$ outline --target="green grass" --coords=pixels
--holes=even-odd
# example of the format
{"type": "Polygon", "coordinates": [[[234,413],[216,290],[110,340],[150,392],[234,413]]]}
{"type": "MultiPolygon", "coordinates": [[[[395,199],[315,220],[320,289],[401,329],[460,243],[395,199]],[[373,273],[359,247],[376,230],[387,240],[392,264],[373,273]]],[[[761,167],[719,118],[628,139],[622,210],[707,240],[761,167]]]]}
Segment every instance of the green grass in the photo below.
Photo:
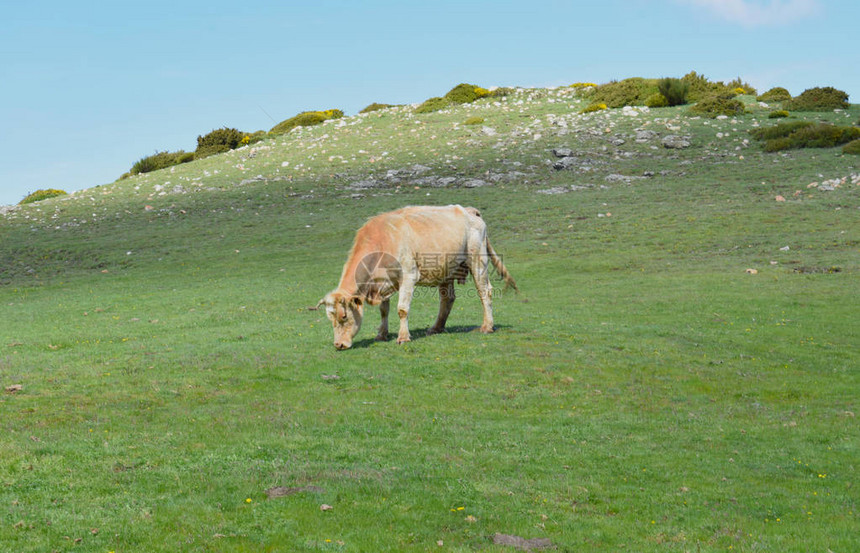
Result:
{"type": "MultiPolygon", "coordinates": [[[[680,106],[627,117],[619,109],[578,116],[585,103],[568,90],[528,90],[416,118],[408,105],[327,123],[224,154],[10,211],[0,221],[0,551],[512,551],[491,543],[495,533],[548,538],[561,551],[851,551],[858,533],[858,311],[860,255],[860,186],[848,183],[828,193],[807,187],[810,182],[859,174],[857,159],[836,148],[768,154],[749,141],[749,128],[768,125],[766,108],[725,120],[691,119],[680,106]],[[493,241],[523,293],[500,293],[495,302],[496,334],[480,335],[480,302],[462,285],[445,334],[426,337],[438,300],[423,292],[413,303],[411,344],[373,343],[378,314],[371,311],[352,351],[336,352],[324,314],[305,310],[336,285],[354,232],[368,216],[404,205],[461,203],[481,208],[493,241]],[[461,180],[443,189],[385,175],[416,164],[461,180]],[[669,150],[632,139],[639,127],[692,137],[689,150],[669,150]],[[554,171],[550,149],[567,146],[594,163],[592,171],[554,171]],[[523,174],[480,188],[462,188],[456,183],[515,171],[523,174]],[[467,116],[481,116],[496,135],[461,125],[467,116]],[[264,491],[277,485],[306,490],[270,500],[264,491]],[[552,195],[537,192],[572,184],[586,189],[552,195]],[[379,187],[353,191],[350,183],[375,178],[379,187]],[[655,176],[624,183],[606,175],[641,176],[647,170],[655,176]]],[[[854,106],[844,113],[816,113],[811,120],[845,124],[859,116],[854,106]]]]}

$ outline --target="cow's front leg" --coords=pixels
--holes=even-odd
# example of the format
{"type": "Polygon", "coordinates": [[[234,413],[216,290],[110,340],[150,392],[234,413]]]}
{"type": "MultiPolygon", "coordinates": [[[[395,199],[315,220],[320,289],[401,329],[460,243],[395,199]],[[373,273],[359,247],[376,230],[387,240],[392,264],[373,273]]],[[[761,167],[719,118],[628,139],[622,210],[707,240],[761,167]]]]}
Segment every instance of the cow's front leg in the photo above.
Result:
{"type": "Polygon", "coordinates": [[[398,334],[397,343],[400,344],[411,341],[408,325],[408,315],[413,295],[415,283],[415,279],[409,276],[404,275],[404,279],[399,290],[398,311],[400,322],[399,332],[398,334]]]}
{"type": "Polygon", "coordinates": [[[443,332],[445,328],[446,322],[455,300],[455,290],[453,281],[439,286],[440,303],[440,307],[438,316],[434,326],[427,330],[427,334],[430,335],[443,332]]]}
{"type": "Polygon", "coordinates": [[[386,299],[380,303],[381,322],[376,339],[378,341],[384,341],[388,339],[388,334],[389,318],[388,320],[390,305],[390,300],[386,299]]]}

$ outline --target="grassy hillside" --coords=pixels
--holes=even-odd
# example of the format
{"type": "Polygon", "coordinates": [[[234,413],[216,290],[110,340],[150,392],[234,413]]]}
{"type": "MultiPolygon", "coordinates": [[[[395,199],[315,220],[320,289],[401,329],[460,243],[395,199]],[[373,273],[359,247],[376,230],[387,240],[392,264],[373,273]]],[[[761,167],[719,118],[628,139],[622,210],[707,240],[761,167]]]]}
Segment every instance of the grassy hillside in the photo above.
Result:
{"type": "MultiPolygon", "coordinates": [[[[560,551],[850,551],[857,547],[860,367],[860,159],[830,147],[766,153],[747,130],[772,124],[769,108],[741,95],[748,113],[723,119],[693,118],[686,107],[613,109],[579,114],[590,103],[573,88],[526,90],[418,116],[409,105],[333,120],[223,154],[3,212],[0,218],[0,549],[11,551],[512,551],[500,535],[547,540],[560,551]],[[306,309],[336,285],[354,232],[367,217],[405,204],[476,205],[488,222],[491,239],[523,291],[517,296],[497,289],[495,335],[480,335],[480,307],[471,283],[460,287],[446,335],[424,336],[438,309],[434,290],[416,295],[410,319],[413,343],[373,342],[378,315],[372,310],[353,350],[336,352],[325,315],[306,309]],[[669,135],[687,140],[689,147],[666,148],[669,135]]],[[[850,125],[858,120],[860,106],[844,111],[792,113],[794,119],[850,125]]]]}

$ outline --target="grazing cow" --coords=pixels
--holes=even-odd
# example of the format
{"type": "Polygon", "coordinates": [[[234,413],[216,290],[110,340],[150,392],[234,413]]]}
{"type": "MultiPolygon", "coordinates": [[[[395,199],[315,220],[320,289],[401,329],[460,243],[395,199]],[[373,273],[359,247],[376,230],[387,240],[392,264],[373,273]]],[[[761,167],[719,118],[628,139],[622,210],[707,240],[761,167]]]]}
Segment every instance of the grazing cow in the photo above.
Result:
{"type": "Polygon", "coordinates": [[[428,335],[443,331],[455,299],[454,280],[464,283],[467,275],[472,273],[483,308],[483,323],[479,331],[486,333],[493,332],[492,287],[489,280],[488,263],[492,263],[507,284],[517,290],[516,283],[488,241],[486,225],[477,209],[456,205],[444,206],[413,206],[378,215],[367,221],[358,231],[337,288],[325,296],[316,306],[325,305],[327,315],[333,325],[335,347],[340,350],[349,348],[362,323],[364,304],[379,305],[382,319],[376,340],[387,340],[388,334],[389,298],[399,290],[398,311],[400,325],[397,344],[410,341],[408,314],[415,286],[437,286],[440,294],[440,308],[435,324],[427,331],[428,335]]]}

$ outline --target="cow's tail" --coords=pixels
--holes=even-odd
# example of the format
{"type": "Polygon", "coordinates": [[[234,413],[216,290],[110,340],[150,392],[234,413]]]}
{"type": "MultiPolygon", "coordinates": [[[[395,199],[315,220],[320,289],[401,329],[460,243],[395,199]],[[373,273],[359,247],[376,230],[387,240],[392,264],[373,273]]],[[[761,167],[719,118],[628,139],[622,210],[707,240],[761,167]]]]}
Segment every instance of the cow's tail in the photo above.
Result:
{"type": "Polygon", "coordinates": [[[498,256],[487,238],[486,243],[487,252],[493,265],[505,283],[505,287],[513,288],[517,292],[519,292],[517,285],[515,281],[506,268],[500,256],[498,256]]]}

